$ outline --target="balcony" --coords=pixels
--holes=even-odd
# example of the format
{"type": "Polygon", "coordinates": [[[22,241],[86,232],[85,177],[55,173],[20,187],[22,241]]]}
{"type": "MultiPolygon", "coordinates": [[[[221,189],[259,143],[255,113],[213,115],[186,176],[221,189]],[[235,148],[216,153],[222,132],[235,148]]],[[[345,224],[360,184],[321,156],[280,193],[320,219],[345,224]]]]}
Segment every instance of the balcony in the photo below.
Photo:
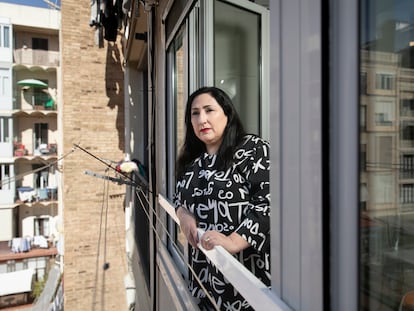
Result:
{"type": "Polygon", "coordinates": [[[56,187],[50,187],[34,189],[34,188],[27,186],[22,187],[18,187],[16,192],[17,198],[16,203],[27,203],[31,204],[40,202],[44,203],[48,203],[57,201],[57,197],[58,195],[56,187]]]}
{"type": "Polygon", "coordinates": [[[23,48],[14,50],[14,63],[18,64],[27,65],[32,65],[52,67],[59,67],[59,52],[55,51],[39,50],[35,50],[28,48],[23,48]]]}
{"type": "Polygon", "coordinates": [[[56,104],[52,97],[47,93],[34,92],[30,91],[25,91],[22,96],[15,98],[13,109],[18,110],[37,110],[56,111],[57,109],[56,104]]]}
{"type": "MultiPolygon", "coordinates": [[[[40,144],[37,148],[36,147],[32,153],[29,153],[29,151],[24,144],[20,143],[21,142],[17,142],[15,143],[14,144],[14,156],[16,157],[33,156],[56,156],[57,154],[57,144],[53,143],[47,144],[40,144]]],[[[37,144],[33,144],[34,146],[37,144]]]]}

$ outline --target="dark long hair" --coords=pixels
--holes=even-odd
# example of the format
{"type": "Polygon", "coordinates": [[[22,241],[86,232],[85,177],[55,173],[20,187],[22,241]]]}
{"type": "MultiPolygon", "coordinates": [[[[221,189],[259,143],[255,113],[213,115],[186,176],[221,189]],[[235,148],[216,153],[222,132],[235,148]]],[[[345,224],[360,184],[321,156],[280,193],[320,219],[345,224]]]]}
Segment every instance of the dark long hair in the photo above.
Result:
{"type": "Polygon", "coordinates": [[[186,129],[184,142],[177,161],[177,165],[176,176],[179,178],[185,171],[186,166],[205,152],[206,152],[206,147],[204,143],[198,139],[194,132],[191,122],[191,107],[194,100],[197,96],[206,93],[212,96],[222,108],[227,118],[227,124],[224,131],[222,142],[217,153],[217,158],[216,162],[219,169],[225,169],[229,167],[232,162],[235,149],[242,141],[246,133],[238,114],[229,96],[222,90],[216,87],[202,87],[191,94],[187,101],[185,113],[185,121],[186,129]]]}

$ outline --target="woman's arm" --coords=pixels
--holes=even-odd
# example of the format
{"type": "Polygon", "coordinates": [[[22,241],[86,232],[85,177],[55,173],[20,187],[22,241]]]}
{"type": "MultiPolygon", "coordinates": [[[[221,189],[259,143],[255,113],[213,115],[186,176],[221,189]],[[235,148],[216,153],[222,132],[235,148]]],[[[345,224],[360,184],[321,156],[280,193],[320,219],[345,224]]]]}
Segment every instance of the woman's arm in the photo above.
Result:
{"type": "Polygon", "coordinates": [[[211,250],[214,246],[219,245],[226,249],[230,254],[235,254],[249,247],[250,245],[245,239],[238,234],[239,233],[234,232],[227,236],[217,231],[208,231],[203,234],[200,242],[203,247],[207,250],[211,250]]]}
{"type": "Polygon", "coordinates": [[[197,248],[198,240],[197,224],[193,214],[185,208],[181,206],[175,211],[180,222],[180,227],[189,243],[192,247],[197,248]]]}

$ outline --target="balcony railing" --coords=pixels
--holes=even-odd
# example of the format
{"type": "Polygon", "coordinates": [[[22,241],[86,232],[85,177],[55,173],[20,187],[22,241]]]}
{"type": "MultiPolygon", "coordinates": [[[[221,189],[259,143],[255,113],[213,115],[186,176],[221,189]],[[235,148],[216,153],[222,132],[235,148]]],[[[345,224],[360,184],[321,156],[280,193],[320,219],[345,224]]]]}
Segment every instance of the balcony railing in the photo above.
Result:
{"type": "Polygon", "coordinates": [[[34,148],[33,152],[29,152],[25,145],[20,142],[15,142],[14,145],[14,156],[16,157],[29,156],[44,156],[57,155],[57,143],[41,144],[37,145],[36,142],[32,142],[32,146],[36,146],[38,147],[34,148]]]}
{"type": "Polygon", "coordinates": [[[56,201],[58,198],[57,187],[35,188],[28,186],[23,186],[16,189],[16,203],[28,203],[45,202],[49,202],[56,201]]]}
{"type": "Polygon", "coordinates": [[[51,110],[53,111],[57,109],[55,101],[46,93],[42,94],[24,93],[23,97],[19,96],[15,97],[13,109],[20,110],[51,110]]]}
{"type": "Polygon", "coordinates": [[[18,49],[14,50],[14,63],[18,64],[31,65],[48,66],[59,67],[59,52],[55,51],[39,50],[35,50],[28,48],[18,49]]]}

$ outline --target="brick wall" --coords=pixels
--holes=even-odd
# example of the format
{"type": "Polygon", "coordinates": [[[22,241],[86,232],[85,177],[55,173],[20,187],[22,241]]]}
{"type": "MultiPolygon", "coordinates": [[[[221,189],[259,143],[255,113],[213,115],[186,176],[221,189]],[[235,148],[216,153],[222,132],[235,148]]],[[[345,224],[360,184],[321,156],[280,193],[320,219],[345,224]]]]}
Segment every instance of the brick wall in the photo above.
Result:
{"type": "MultiPolygon", "coordinates": [[[[121,186],[84,174],[88,170],[105,175],[105,166],[81,150],[77,149],[63,160],[63,208],[65,248],[64,273],[65,310],[126,310],[125,293],[123,279],[127,272],[127,266],[125,252],[125,234],[123,204],[125,186],[121,186]],[[103,270],[104,262],[109,263],[109,269],[103,270]]],[[[124,141],[124,119],[122,55],[119,35],[116,44],[104,41],[104,47],[98,47],[95,42],[95,31],[89,26],[90,10],[90,0],[66,0],[61,2],[61,21],[62,81],[61,85],[63,100],[60,112],[63,134],[63,147],[62,154],[67,154],[77,144],[94,154],[105,159],[117,161],[123,159],[124,141]]],[[[107,172],[113,177],[113,170],[107,172]]]]}

